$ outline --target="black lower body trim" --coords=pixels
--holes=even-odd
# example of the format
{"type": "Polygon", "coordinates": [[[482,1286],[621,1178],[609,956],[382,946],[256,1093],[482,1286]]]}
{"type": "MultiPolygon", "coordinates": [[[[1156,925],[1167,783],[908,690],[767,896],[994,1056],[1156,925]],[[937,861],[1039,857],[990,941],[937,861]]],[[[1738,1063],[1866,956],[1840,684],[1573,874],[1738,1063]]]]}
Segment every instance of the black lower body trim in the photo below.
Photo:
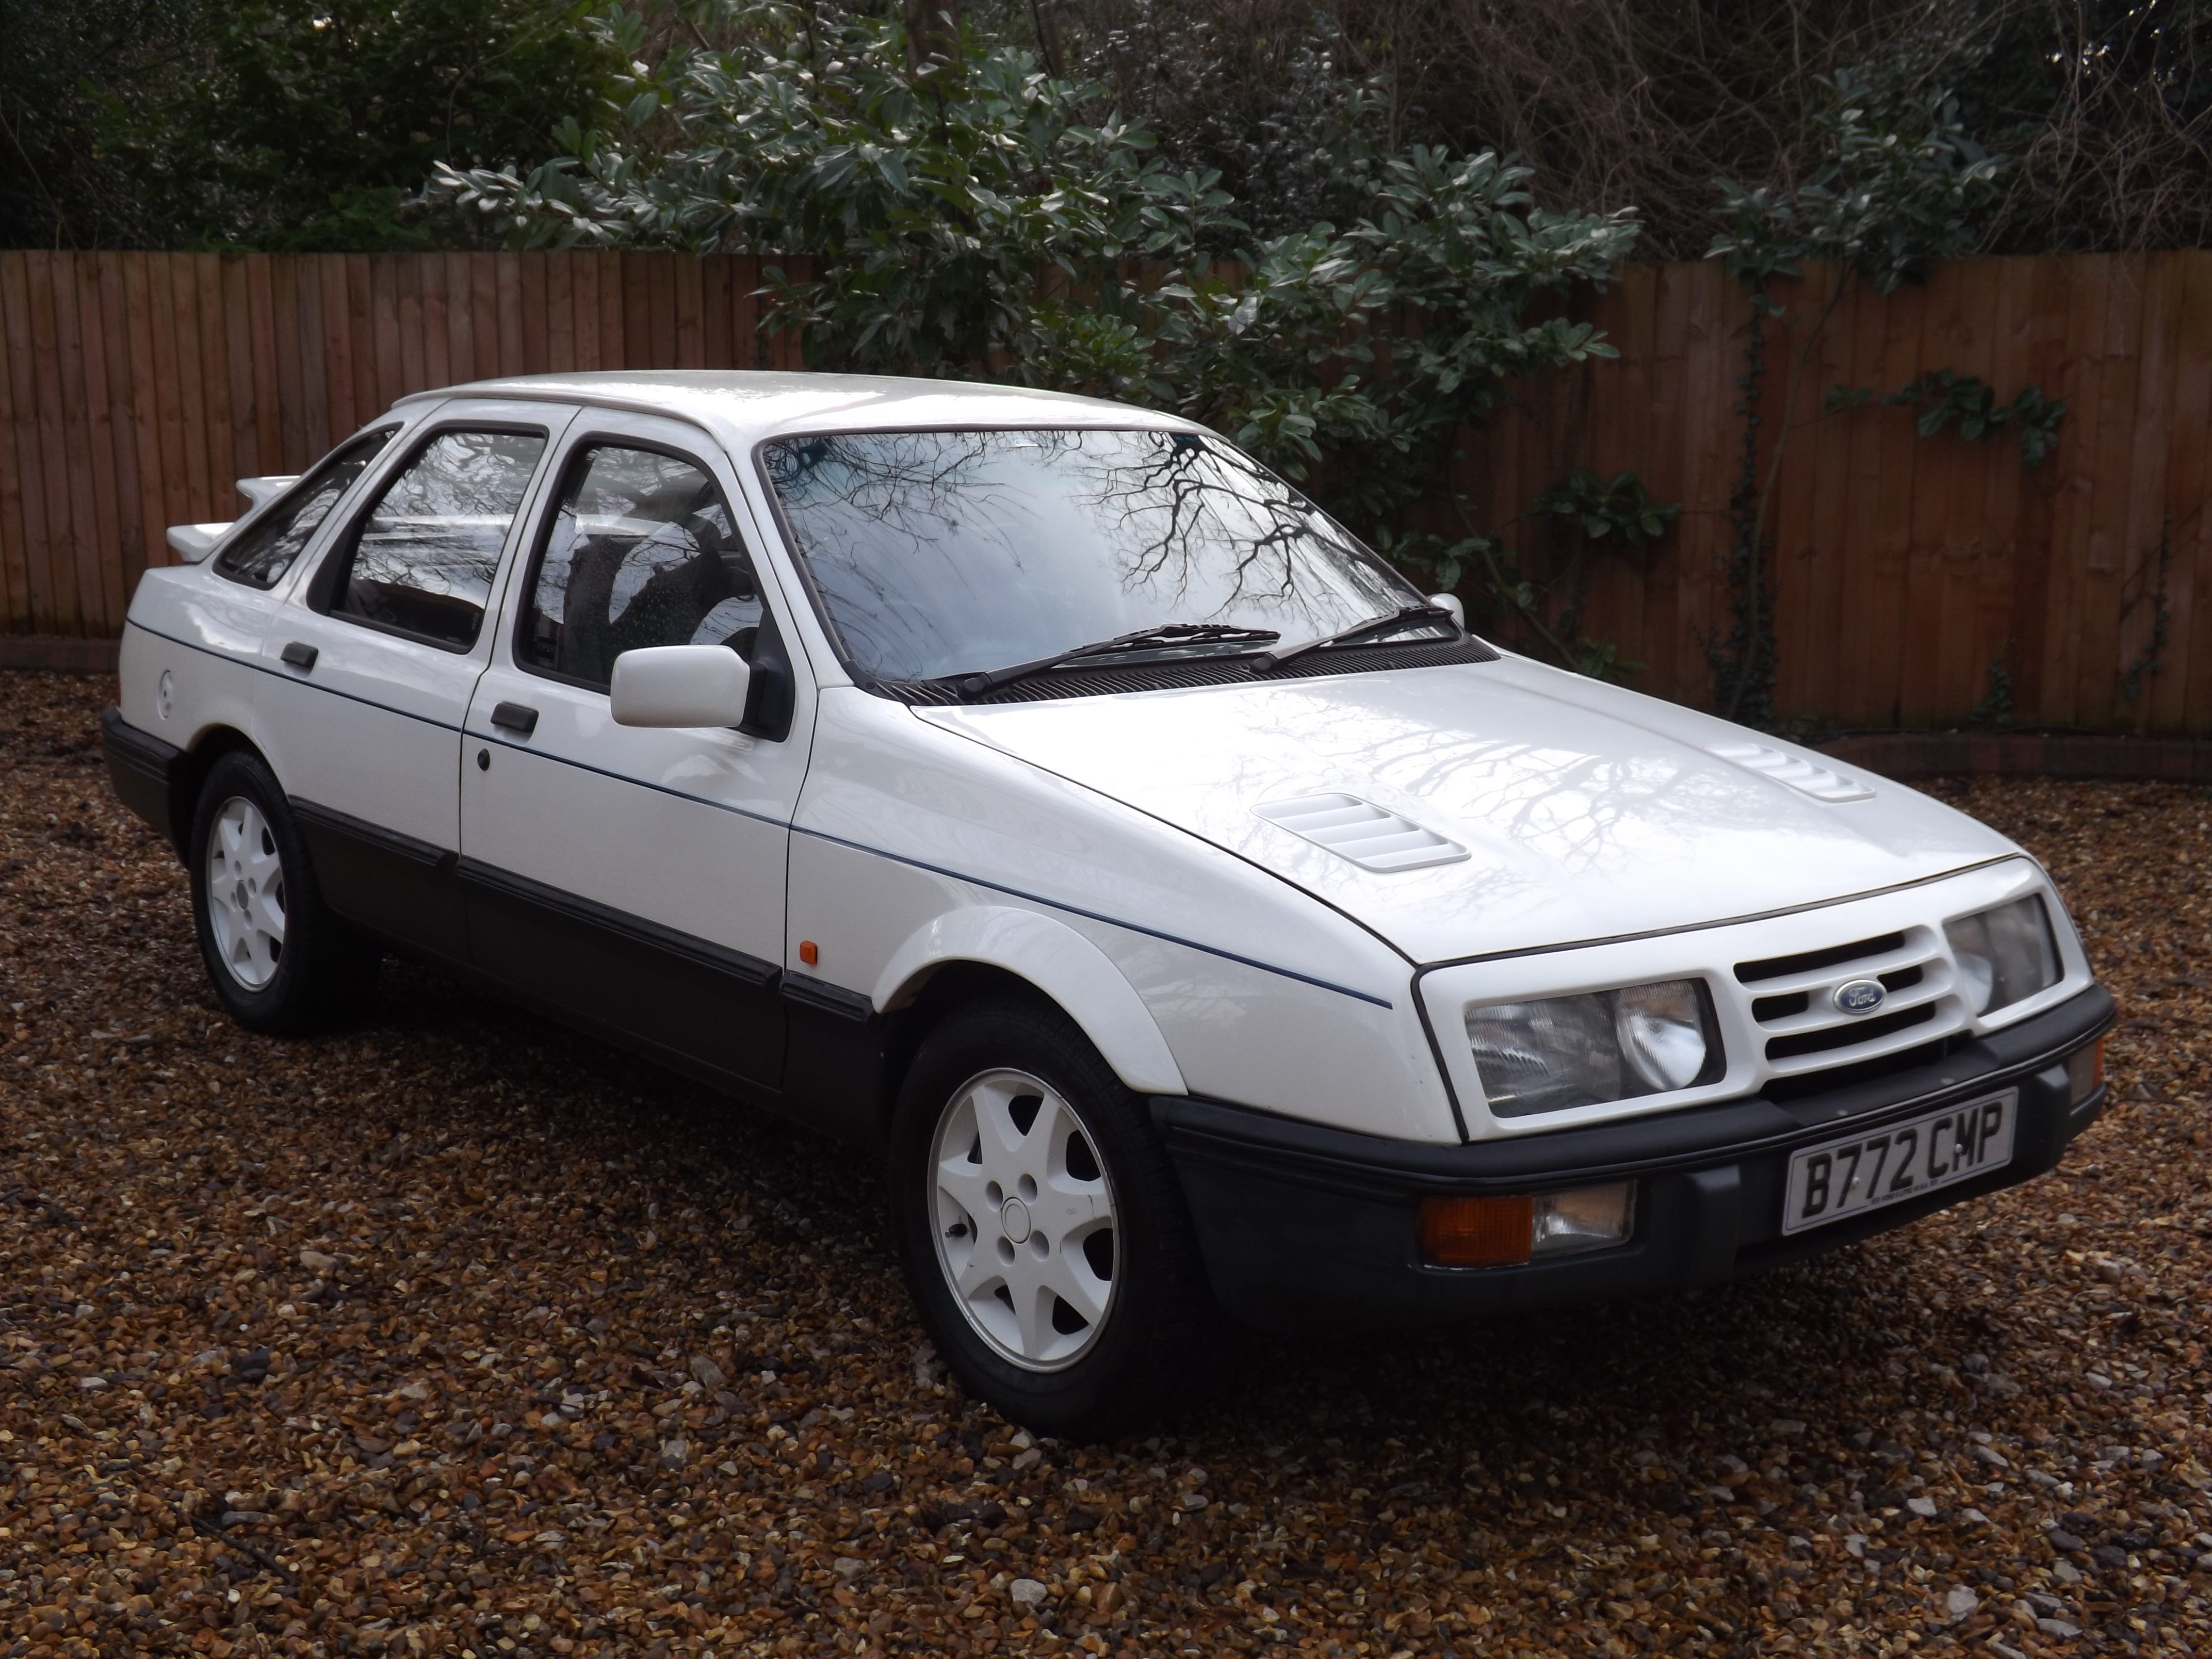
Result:
{"type": "Polygon", "coordinates": [[[346,836],[402,861],[415,864],[444,873],[452,873],[457,860],[455,853],[298,797],[288,797],[289,805],[302,824],[346,836]]]}
{"type": "Polygon", "coordinates": [[[776,964],[577,896],[465,856],[455,861],[454,871],[465,886],[495,893],[559,915],[583,928],[619,936],[691,963],[755,990],[773,985],[780,973],[776,964]]]}
{"type": "Polygon", "coordinates": [[[774,964],[473,860],[462,859],[456,869],[465,897],[471,957],[479,969],[540,1005],[558,1008],[600,1030],[618,1032],[657,1053],[684,1055],[696,1075],[728,1078],[752,1090],[780,1091],[785,1066],[787,1022],[774,964]]]}
{"type": "Polygon", "coordinates": [[[887,1026],[857,995],[785,997],[777,965],[325,807],[295,798],[289,803],[304,830],[327,902],[341,915],[386,945],[716,1089],[848,1139],[873,1144],[884,1130],[887,1026]]]}
{"type": "Polygon", "coordinates": [[[1178,1167],[1217,1296],[1232,1313],[1263,1327],[1304,1330],[1462,1317],[1680,1290],[1723,1281],[1838,1247],[2047,1171],[2101,1109],[2102,1093],[2075,1102],[2066,1059],[2110,1026],[2112,999],[2095,988],[2057,1009],[1971,1043],[1917,1071],[1838,1091],[1855,1110],[1838,1113],[1831,1097],[1734,1103],[1623,1124],[1462,1146],[1429,1146],[1352,1134],[1206,1101],[1157,1097],[1152,1110],[1178,1167]],[[1924,1196],[1785,1237],[1780,1228],[1788,1167],[1792,1152],[2008,1087],[2020,1091],[2014,1154],[2008,1164],[1924,1196]],[[1414,1228],[1419,1200],[1430,1194],[1531,1193],[1627,1179],[1638,1186],[1635,1235],[1619,1249],[1489,1270],[1443,1270],[1420,1261],[1414,1228]]]}
{"type": "Polygon", "coordinates": [[[875,1012],[871,998],[811,976],[787,972],[782,978],[782,993],[787,1000],[847,1019],[863,1023],[875,1012]]]}
{"type": "Polygon", "coordinates": [[[465,966],[470,960],[465,899],[454,876],[455,853],[306,799],[291,796],[288,800],[307,842],[324,900],[335,913],[380,942],[450,966],[465,966]]]}
{"type": "Polygon", "coordinates": [[[118,707],[109,706],[100,712],[103,748],[112,787],[127,808],[182,852],[179,839],[180,827],[173,798],[174,786],[182,766],[189,758],[185,751],[127,724],[118,707]]]}

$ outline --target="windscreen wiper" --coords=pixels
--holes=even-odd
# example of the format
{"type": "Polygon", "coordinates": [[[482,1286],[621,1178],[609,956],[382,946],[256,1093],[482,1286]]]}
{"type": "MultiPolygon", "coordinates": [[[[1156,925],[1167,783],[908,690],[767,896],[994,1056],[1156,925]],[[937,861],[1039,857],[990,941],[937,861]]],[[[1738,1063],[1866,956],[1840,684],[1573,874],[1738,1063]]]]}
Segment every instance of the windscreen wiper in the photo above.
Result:
{"type": "Polygon", "coordinates": [[[1443,621],[1457,625],[1457,619],[1443,606],[1423,603],[1402,606],[1393,613],[1372,618],[1338,632],[1261,653],[1255,666],[1263,673],[1310,651],[1347,643],[1414,623],[1443,621]]]}
{"type": "Polygon", "coordinates": [[[1276,630],[1250,629],[1216,623],[1177,623],[1154,626],[1073,648],[1042,659],[993,670],[941,677],[940,683],[951,684],[964,696],[973,698],[1016,681],[1073,661],[1143,649],[1198,644],[1228,643],[1264,645],[1281,637],[1276,630]]]}

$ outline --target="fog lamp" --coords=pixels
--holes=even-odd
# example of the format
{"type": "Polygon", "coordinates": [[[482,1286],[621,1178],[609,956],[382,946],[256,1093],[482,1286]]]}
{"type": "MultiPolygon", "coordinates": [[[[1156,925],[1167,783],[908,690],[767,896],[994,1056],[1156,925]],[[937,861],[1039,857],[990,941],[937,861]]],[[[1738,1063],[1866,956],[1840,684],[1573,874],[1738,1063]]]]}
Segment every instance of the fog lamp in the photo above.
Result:
{"type": "Polygon", "coordinates": [[[1626,1241],[1633,1227],[1634,1184],[1620,1182],[1541,1194],[1499,1197],[1432,1197],[1423,1200],[1417,1221],[1422,1261],[1435,1267],[1468,1267],[1521,1264],[1532,1259],[1609,1248],[1626,1241]]]}
{"type": "Polygon", "coordinates": [[[2102,1085],[2104,1076],[2103,1054],[2105,1039],[2100,1036],[2094,1043],[2081,1048],[2068,1057],[2066,1062],[2069,1082],[2069,1106],[2081,1104],[2102,1085]]]}
{"type": "Polygon", "coordinates": [[[1618,1182],[1541,1195],[1534,1202],[1533,1253],[1538,1255],[1569,1254],[1606,1248],[1626,1242],[1632,1227],[1634,1183],[1618,1182]]]}

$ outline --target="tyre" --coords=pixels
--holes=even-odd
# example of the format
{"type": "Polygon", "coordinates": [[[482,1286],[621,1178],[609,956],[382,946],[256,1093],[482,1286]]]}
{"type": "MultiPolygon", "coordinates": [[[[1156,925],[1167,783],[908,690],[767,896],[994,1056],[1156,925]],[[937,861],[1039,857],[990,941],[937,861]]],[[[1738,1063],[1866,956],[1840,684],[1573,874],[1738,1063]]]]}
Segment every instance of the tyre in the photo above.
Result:
{"type": "Polygon", "coordinates": [[[1140,1425],[1210,1382],[1230,1334],[1208,1291],[1181,1187],[1140,1098],[1127,1089],[1073,1023],[1048,1006],[1008,1000],[957,1011],[925,1040],[905,1079],[892,1127],[890,1177],[897,1240],[912,1291],[935,1344],[968,1389],[1025,1427],[1053,1435],[1102,1439],[1140,1425]]]}
{"type": "Polygon", "coordinates": [[[233,750],[214,763],[198,795],[191,826],[190,867],[195,927],[199,946],[217,998],[234,1020],[256,1031],[283,1036],[317,1029],[353,1016],[373,997],[378,956],[375,947],[321,905],[303,838],[273,775],[258,756],[233,750]]]}

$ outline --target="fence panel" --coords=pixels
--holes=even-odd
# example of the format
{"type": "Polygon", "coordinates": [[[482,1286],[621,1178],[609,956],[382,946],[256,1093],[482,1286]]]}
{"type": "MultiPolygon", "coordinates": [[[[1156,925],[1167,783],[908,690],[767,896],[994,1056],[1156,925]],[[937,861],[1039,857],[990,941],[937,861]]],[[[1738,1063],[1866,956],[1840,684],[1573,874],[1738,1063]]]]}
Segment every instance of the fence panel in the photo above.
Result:
{"type": "MultiPolygon", "coordinates": [[[[1787,314],[1765,329],[1760,471],[1784,448],[1766,521],[1773,590],[1777,713],[1862,727],[1957,726],[2008,683],[2014,724],[2212,732],[2212,251],[1959,261],[1886,299],[1851,279],[1808,349],[1804,347],[1840,276],[1814,266],[1780,295],[1787,314]],[[1879,403],[1917,377],[1944,368],[1979,377],[2004,404],[2031,385],[2068,403],[2055,450],[2033,470],[2022,465],[2014,426],[1967,442],[1954,424],[1931,439],[1917,434],[1914,410],[1879,403]],[[1826,394],[1837,385],[1873,389],[1875,401],[1827,413],[1826,394]],[[1805,362],[1793,406],[1788,384],[1801,349],[1805,362]]],[[[1540,559],[1546,532],[1525,518],[1540,491],[1578,466],[1637,470],[1660,498],[1682,502],[1680,523],[1658,548],[1636,551],[1598,545],[1586,625],[1644,665],[1630,683],[1661,696],[1707,707],[1712,678],[1704,645],[1725,637],[1734,620],[1724,579],[1743,461],[1741,388],[1752,319],[1747,299],[1711,264],[1665,267],[1648,289],[1636,273],[1606,294],[1577,295],[1571,313],[1608,329],[1624,356],[1531,380],[1469,442],[1488,527],[1540,559]],[[1649,319],[1632,308],[1648,292],[1649,319]]]]}
{"type": "MultiPolygon", "coordinates": [[[[1832,269],[1808,268],[1766,325],[1755,484],[1782,451],[1764,523],[1771,544],[1777,711],[1859,727],[1957,725],[2008,684],[2014,723],[2212,732],[2212,252],[1956,262],[1887,299],[1832,269]],[[1875,403],[1826,412],[1831,386],[1889,392],[1941,368],[1979,376],[2003,402],[2033,385],[2069,405],[2054,453],[2029,470],[2010,426],[1984,441],[1916,434],[1913,410],[1875,403]]],[[[238,474],[297,471],[400,395],[470,379],[553,369],[797,368],[795,342],[760,333],[754,261],[631,253],[266,256],[0,252],[0,629],[9,634],[112,638],[138,572],[165,559],[168,524],[233,514],[238,474]]],[[[1529,516],[1535,499],[1573,469],[1634,470],[1681,518],[1653,547],[1592,546],[1584,629],[1618,646],[1638,689],[1699,705],[1711,703],[1710,649],[1735,623],[1725,574],[1746,469],[1741,385],[1752,317],[1746,298],[1713,261],[1629,269],[1607,291],[1577,294],[1568,309],[1606,330],[1622,356],[1528,380],[1464,447],[1454,474],[1478,521],[1539,568],[1573,550],[1568,533],[1529,516]]]]}
{"type": "Polygon", "coordinates": [[[434,254],[420,256],[118,254],[0,251],[0,633],[100,639],[118,634],[131,586],[147,565],[167,562],[167,526],[234,515],[238,475],[299,471],[401,395],[473,379],[556,369],[799,368],[794,342],[757,333],[754,260],[660,255],[434,254]]]}

